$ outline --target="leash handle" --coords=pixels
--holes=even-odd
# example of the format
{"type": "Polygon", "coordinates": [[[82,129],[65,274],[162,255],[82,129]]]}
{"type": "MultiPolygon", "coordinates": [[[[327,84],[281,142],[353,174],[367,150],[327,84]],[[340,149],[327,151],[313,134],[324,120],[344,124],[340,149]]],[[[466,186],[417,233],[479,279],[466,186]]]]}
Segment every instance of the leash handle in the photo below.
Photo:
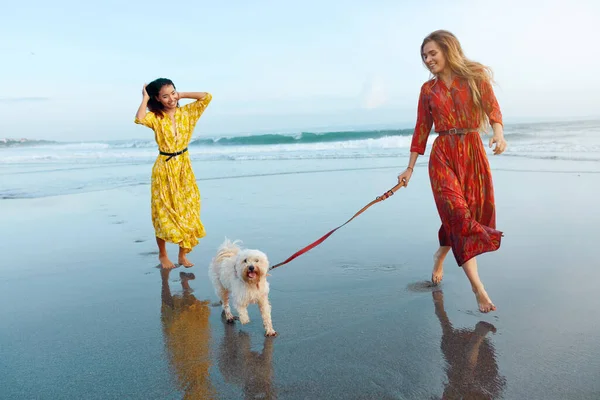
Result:
{"type": "Polygon", "coordinates": [[[389,190],[384,193],[383,195],[379,196],[375,199],[379,199],[384,200],[390,197],[397,191],[402,187],[406,186],[406,182],[402,181],[389,190]]]}
{"type": "Polygon", "coordinates": [[[299,256],[307,252],[313,248],[320,244],[325,240],[337,230],[347,224],[374,204],[384,200],[390,197],[397,191],[402,187],[406,186],[406,182],[402,181],[387,191],[381,196],[377,196],[375,200],[374,200],[369,203],[356,213],[348,220],[345,223],[330,231],[314,242],[300,250],[295,253],[283,262],[277,264],[270,267],[269,270],[272,270],[280,266],[288,263],[299,256]]]}

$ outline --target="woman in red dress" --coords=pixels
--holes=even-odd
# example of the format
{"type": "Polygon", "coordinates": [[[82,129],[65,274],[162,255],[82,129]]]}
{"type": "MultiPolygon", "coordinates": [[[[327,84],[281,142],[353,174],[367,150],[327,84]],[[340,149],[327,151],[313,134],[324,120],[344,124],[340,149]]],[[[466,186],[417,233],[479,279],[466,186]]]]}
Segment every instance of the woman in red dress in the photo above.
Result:
{"type": "Polygon", "coordinates": [[[398,176],[398,181],[407,185],[412,175],[414,166],[419,155],[423,155],[432,126],[439,135],[433,143],[429,161],[429,175],[436,206],[442,222],[438,235],[440,246],[434,256],[432,283],[437,284],[442,280],[444,260],[451,248],[458,265],[462,267],[472,286],[481,312],[488,312],[496,309],[484,288],[478,274],[476,255],[497,250],[500,246],[502,234],[495,226],[495,205],[491,171],[479,131],[486,131],[490,124],[494,132],[488,146],[496,145],[492,153],[501,154],[506,147],[503,131],[502,115],[491,85],[491,70],[482,64],[466,59],[458,39],[450,32],[439,30],[426,37],[421,46],[421,55],[424,63],[434,76],[422,85],[418,105],[417,121],[411,144],[409,164],[406,170],[398,176]]]}

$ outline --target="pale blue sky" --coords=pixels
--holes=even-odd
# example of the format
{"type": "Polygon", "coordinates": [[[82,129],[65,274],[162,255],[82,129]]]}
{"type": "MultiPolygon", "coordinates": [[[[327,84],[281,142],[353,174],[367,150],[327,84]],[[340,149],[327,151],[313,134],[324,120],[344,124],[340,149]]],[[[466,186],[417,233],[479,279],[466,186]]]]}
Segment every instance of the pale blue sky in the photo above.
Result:
{"type": "Polygon", "coordinates": [[[438,1],[402,2],[398,0],[342,1],[273,1],[229,2],[186,0],[172,3],[153,1],[115,1],[32,0],[3,6],[0,33],[2,92],[0,96],[0,136],[66,140],[124,139],[149,135],[147,129],[133,124],[133,117],[140,101],[142,84],[160,76],[172,78],[180,91],[210,91],[215,98],[196,129],[195,135],[202,135],[360,127],[366,125],[411,128],[414,123],[418,91],[428,75],[419,58],[419,45],[426,34],[440,28],[452,30],[460,39],[468,56],[493,67],[498,85],[495,89],[507,122],[528,119],[555,119],[600,116],[600,55],[595,46],[600,33],[600,6],[592,0],[558,1],[438,1]]]}

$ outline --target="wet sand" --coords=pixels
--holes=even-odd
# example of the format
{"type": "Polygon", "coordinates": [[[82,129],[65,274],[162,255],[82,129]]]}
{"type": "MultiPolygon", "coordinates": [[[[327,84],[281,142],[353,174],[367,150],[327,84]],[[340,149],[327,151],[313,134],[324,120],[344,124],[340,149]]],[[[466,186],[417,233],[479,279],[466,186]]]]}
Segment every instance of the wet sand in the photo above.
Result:
{"type": "Polygon", "coordinates": [[[428,285],[439,220],[429,189],[426,168],[418,166],[409,188],[374,206],[309,253],[271,272],[273,323],[280,336],[265,339],[257,306],[250,307],[250,325],[226,325],[207,277],[207,264],[225,236],[266,252],[275,264],[341,223],[376,196],[393,186],[397,168],[335,171],[334,161],[323,173],[260,176],[252,178],[200,181],[204,221],[209,235],[189,257],[197,266],[160,271],[149,217],[148,186],[37,199],[1,201],[3,272],[0,278],[0,383],[1,397],[9,399],[240,399],[251,398],[306,399],[430,399],[435,398],[600,399],[600,339],[599,298],[595,293],[600,274],[597,244],[600,215],[596,209],[600,166],[587,163],[562,164],[550,161],[523,161],[508,158],[493,160],[499,227],[505,234],[500,251],[479,257],[480,274],[498,310],[489,314],[480,313],[463,272],[449,255],[443,283],[434,289],[428,285]]]}

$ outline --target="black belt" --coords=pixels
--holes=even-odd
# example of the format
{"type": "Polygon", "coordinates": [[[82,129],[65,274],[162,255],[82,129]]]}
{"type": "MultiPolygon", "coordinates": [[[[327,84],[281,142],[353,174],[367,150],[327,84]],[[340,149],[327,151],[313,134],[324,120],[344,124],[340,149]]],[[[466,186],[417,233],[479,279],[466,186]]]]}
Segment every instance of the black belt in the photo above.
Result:
{"type": "Polygon", "coordinates": [[[178,152],[173,153],[169,153],[161,151],[159,151],[159,153],[160,155],[169,156],[165,161],[167,162],[172,158],[176,156],[180,155],[188,151],[188,148],[186,148],[178,152]]]}
{"type": "Polygon", "coordinates": [[[471,128],[451,128],[451,129],[444,131],[439,132],[437,133],[441,136],[450,135],[463,135],[472,132],[477,132],[477,129],[471,128]]]}

